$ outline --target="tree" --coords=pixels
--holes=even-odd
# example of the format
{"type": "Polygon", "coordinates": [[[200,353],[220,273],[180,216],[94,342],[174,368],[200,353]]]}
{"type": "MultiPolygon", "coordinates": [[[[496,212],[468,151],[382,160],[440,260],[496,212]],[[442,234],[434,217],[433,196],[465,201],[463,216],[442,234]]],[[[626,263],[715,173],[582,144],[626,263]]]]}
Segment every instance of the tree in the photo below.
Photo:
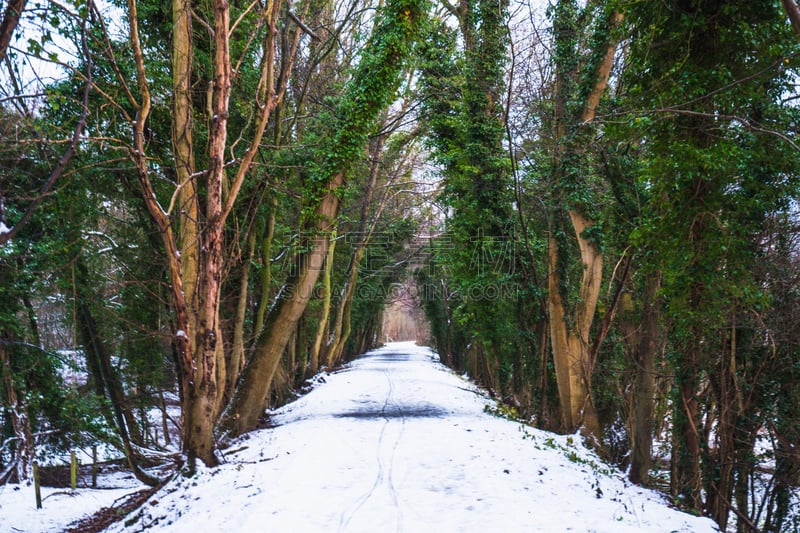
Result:
{"type": "Polygon", "coordinates": [[[7,2],[0,25],[0,60],[5,59],[8,47],[16,30],[28,0],[13,0],[7,2]]]}
{"type": "MultiPolygon", "coordinates": [[[[447,329],[462,329],[469,345],[470,370],[474,377],[495,392],[499,387],[513,395],[511,382],[503,377],[499,380],[495,369],[512,357],[511,339],[515,325],[507,306],[514,304],[506,295],[513,286],[514,263],[512,233],[513,225],[509,154],[503,145],[505,135],[504,118],[505,69],[508,61],[507,42],[507,2],[465,0],[453,5],[444,3],[449,14],[457,21],[463,48],[458,48],[459,36],[442,20],[429,27],[429,43],[420,49],[422,74],[420,96],[425,107],[423,120],[433,155],[441,169],[442,187],[440,202],[449,210],[442,226],[447,244],[428,266],[444,286],[441,290],[425,291],[424,297],[442,298],[451,291],[456,296],[449,302],[452,324],[447,329]]],[[[456,347],[442,339],[438,348],[446,350],[445,358],[460,358],[456,347]]],[[[430,314],[438,307],[431,303],[427,305],[430,314]]]]}
{"type": "Polygon", "coordinates": [[[771,131],[762,124],[784,124],[793,113],[778,97],[787,78],[780,66],[792,48],[782,16],[774,3],[673,2],[656,9],[630,10],[634,33],[624,84],[636,107],[653,110],[632,120],[632,124],[641,128],[643,167],[651,204],[638,232],[663,274],[665,316],[668,320],[672,366],[675,372],[672,492],[687,508],[704,509],[724,528],[730,512],[736,470],[741,481],[749,468],[744,459],[759,423],[757,363],[759,357],[749,351],[742,325],[761,313],[765,305],[763,283],[753,276],[754,266],[763,252],[757,236],[774,213],[784,210],[786,197],[791,196],[794,154],[783,152],[792,146],[772,143],[765,138],[771,131]],[[741,34],[742,26],[759,21],[759,30],[741,34]],[[762,185],[776,194],[762,195],[762,185]]]}
{"type": "MultiPolygon", "coordinates": [[[[591,157],[581,148],[592,133],[593,128],[589,124],[595,117],[598,105],[608,83],[618,38],[613,34],[623,16],[608,6],[590,6],[581,12],[573,1],[560,1],[555,6],[553,16],[554,58],[556,75],[553,98],[554,103],[552,169],[557,174],[553,177],[554,203],[566,205],[569,221],[580,251],[580,261],[583,270],[573,315],[568,315],[563,282],[563,251],[565,236],[557,226],[551,226],[549,240],[548,299],[550,330],[564,429],[571,432],[583,425],[588,433],[600,440],[601,433],[591,394],[594,362],[592,351],[591,331],[602,282],[603,262],[599,228],[591,212],[590,169],[583,161],[591,157]],[[595,25],[592,36],[582,38],[580,26],[595,12],[595,25]],[[592,44],[585,52],[580,47],[584,39],[592,44]]],[[[561,215],[557,208],[551,216],[557,221],[561,215]]]]}
{"type": "Polygon", "coordinates": [[[408,0],[387,4],[376,21],[370,42],[342,96],[335,104],[330,121],[329,137],[311,161],[303,211],[303,228],[307,239],[296,259],[297,266],[282,288],[265,321],[264,327],[256,340],[254,355],[243,371],[240,384],[228,408],[224,425],[233,436],[254,428],[265,407],[268,393],[286,343],[305,309],[327,254],[330,234],[339,208],[338,194],[348,171],[362,150],[380,112],[388,106],[400,81],[400,74],[425,14],[425,2],[408,0]]]}

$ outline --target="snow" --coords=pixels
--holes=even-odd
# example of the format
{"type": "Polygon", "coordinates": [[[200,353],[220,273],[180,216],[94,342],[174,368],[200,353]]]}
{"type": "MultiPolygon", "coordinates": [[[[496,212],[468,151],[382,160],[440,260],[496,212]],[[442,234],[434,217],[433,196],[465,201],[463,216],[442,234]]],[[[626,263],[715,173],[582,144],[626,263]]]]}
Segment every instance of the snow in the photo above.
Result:
{"type": "Polygon", "coordinates": [[[439,364],[431,350],[408,343],[396,343],[361,357],[340,372],[322,376],[309,394],[272,414],[273,428],[254,432],[224,451],[225,464],[216,469],[201,469],[196,478],[178,478],[152,497],[156,501],[110,531],[216,531],[394,531],[483,532],[487,531],[666,532],[716,532],[711,520],[694,517],[669,508],[659,494],[626,483],[622,474],[607,466],[580,444],[576,436],[554,436],[484,412],[494,404],[477,389],[439,364]]]}
{"type": "Polygon", "coordinates": [[[119,488],[103,488],[103,484],[97,483],[101,488],[95,489],[80,489],[73,491],[63,488],[41,487],[42,509],[36,510],[35,491],[33,485],[18,485],[12,484],[0,485],[0,531],[13,532],[39,533],[64,531],[68,525],[104,507],[112,507],[115,501],[143,487],[137,482],[123,482],[119,488]]]}
{"type": "MultiPolygon", "coordinates": [[[[115,532],[148,531],[194,532],[198,531],[343,532],[609,532],[680,532],[709,533],[717,531],[710,519],[695,517],[670,508],[660,494],[627,483],[623,474],[607,465],[580,444],[579,436],[556,436],[489,413],[496,405],[471,383],[439,364],[435,353],[410,343],[394,343],[361,357],[338,372],[318,376],[310,393],[271,414],[272,428],[252,432],[223,450],[223,464],[215,469],[200,468],[194,478],[176,476],[137,511],[107,531],[115,532]]],[[[0,497],[0,531],[46,531],[54,525],[43,517],[61,514],[61,499],[47,500],[44,511],[34,512],[32,493],[17,503],[4,495],[13,490],[7,487],[0,497]]],[[[70,497],[72,516],[91,511],[89,504],[70,497]]],[[[78,497],[101,498],[97,490],[78,497]]],[[[108,504],[109,498],[94,502],[95,508],[108,504]]],[[[61,525],[73,521],[58,515],[61,525]]]]}

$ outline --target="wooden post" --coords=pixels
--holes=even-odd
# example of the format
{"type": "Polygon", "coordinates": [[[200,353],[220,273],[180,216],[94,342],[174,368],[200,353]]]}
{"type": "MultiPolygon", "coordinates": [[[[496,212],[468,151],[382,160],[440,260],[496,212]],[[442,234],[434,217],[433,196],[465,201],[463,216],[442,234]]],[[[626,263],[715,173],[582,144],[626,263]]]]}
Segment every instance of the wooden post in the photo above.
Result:
{"type": "Polygon", "coordinates": [[[92,457],[93,461],[92,470],[92,488],[96,488],[97,486],[98,465],[97,460],[97,446],[93,444],[92,451],[92,457]]]}
{"type": "Polygon", "coordinates": [[[41,510],[42,506],[42,500],[41,496],[40,485],[39,468],[38,461],[33,461],[33,471],[35,492],[36,504],[36,508],[41,510]]]}
{"type": "Polygon", "coordinates": [[[71,459],[70,467],[70,471],[71,489],[74,491],[77,487],[77,461],[75,449],[70,452],[70,461],[71,459]]]}

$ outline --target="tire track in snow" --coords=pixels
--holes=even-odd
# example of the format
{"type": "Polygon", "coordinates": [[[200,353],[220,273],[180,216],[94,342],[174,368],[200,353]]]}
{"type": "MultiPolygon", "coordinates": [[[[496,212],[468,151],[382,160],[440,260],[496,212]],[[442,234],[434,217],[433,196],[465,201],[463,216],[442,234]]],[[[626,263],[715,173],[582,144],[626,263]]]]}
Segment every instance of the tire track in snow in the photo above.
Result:
{"type": "MultiPolygon", "coordinates": [[[[385,372],[389,386],[389,393],[386,399],[393,403],[397,413],[399,413],[401,421],[401,427],[393,446],[389,460],[389,466],[387,479],[389,492],[396,512],[396,532],[402,531],[403,515],[399,502],[396,489],[393,482],[393,472],[396,452],[405,431],[406,419],[401,406],[394,398],[394,384],[391,378],[391,374],[387,369],[385,372]]],[[[390,420],[386,417],[387,422],[390,420]]]]}
{"type": "Polygon", "coordinates": [[[387,393],[381,411],[384,422],[379,433],[376,448],[376,459],[378,470],[373,485],[342,513],[339,523],[338,532],[346,531],[352,520],[362,508],[375,494],[378,488],[386,481],[386,487],[396,512],[396,531],[402,531],[402,512],[392,478],[392,474],[395,455],[405,429],[405,417],[400,406],[394,398],[394,383],[391,377],[391,372],[387,368],[383,371],[387,380],[387,393]],[[390,450],[385,451],[386,431],[391,424],[391,417],[386,412],[391,403],[400,415],[401,421],[400,430],[395,438],[390,450]]]}

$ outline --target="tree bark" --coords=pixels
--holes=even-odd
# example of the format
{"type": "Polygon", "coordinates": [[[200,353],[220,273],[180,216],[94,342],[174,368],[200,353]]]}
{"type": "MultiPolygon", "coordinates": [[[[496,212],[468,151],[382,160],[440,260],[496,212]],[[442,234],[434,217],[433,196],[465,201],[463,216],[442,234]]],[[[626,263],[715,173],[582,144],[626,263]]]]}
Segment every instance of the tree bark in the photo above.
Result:
{"type": "Polygon", "coordinates": [[[655,273],[647,278],[642,309],[641,334],[634,340],[635,346],[632,356],[635,367],[635,377],[633,397],[633,411],[631,463],[629,478],[633,483],[645,485],[649,482],[649,473],[651,462],[653,415],[655,404],[655,363],[660,344],[660,318],[661,304],[658,294],[661,277],[660,273],[655,273]]]}
{"type": "Polygon", "coordinates": [[[233,337],[230,350],[226,355],[226,365],[225,388],[221,398],[221,405],[226,405],[232,396],[237,380],[246,360],[245,353],[245,331],[248,306],[250,270],[250,264],[255,255],[256,235],[252,228],[247,240],[248,246],[246,259],[242,262],[237,301],[233,329],[233,337]]]}
{"type": "Polygon", "coordinates": [[[592,221],[573,211],[569,212],[581,251],[581,261],[584,269],[572,328],[567,321],[567,314],[561,294],[560,279],[558,268],[558,243],[552,236],[549,241],[550,273],[548,277],[549,295],[550,328],[559,395],[562,407],[562,420],[565,431],[572,432],[583,425],[588,433],[599,439],[600,435],[599,423],[591,398],[591,378],[592,370],[590,333],[602,281],[602,256],[595,246],[585,238],[584,231],[592,225],[592,221]]]}
{"type": "Polygon", "coordinates": [[[790,20],[793,29],[796,35],[800,38],[800,8],[794,0],[781,0],[783,6],[790,20]]]}
{"type": "MultiPolygon", "coordinates": [[[[561,292],[561,276],[559,272],[560,252],[558,240],[551,234],[548,250],[549,259],[548,298],[549,323],[564,430],[571,432],[583,425],[585,433],[593,436],[599,441],[601,436],[599,422],[591,397],[591,380],[594,364],[592,360],[590,335],[602,283],[603,256],[596,244],[589,239],[585,232],[594,226],[593,220],[575,208],[569,208],[568,213],[580,252],[583,273],[574,315],[570,321],[561,292]]],[[[594,67],[594,83],[581,108],[580,121],[585,124],[592,121],[595,117],[597,106],[608,85],[614,55],[618,41],[609,36],[602,60],[594,67]]],[[[566,109],[568,78],[578,76],[577,71],[565,71],[557,65],[556,94],[556,136],[560,142],[568,135],[568,119],[566,109]]],[[[610,20],[611,30],[623,20],[621,14],[614,12],[610,20]]],[[[555,158],[560,159],[567,155],[560,146],[555,148],[555,158]]],[[[566,150],[576,149],[568,146],[566,150]]]]}
{"type": "Polygon", "coordinates": [[[204,218],[206,225],[200,236],[201,246],[199,257],[196,298],[197,308],[190,316],[190,340],[196,347],[196,358],[194,362],[194,383],[185,430],[186,434],[186,446],[191,464],[195,456],[210,466],[218,463],[214,453],[213,434],[219,406],[220,384],[224,384],[225,371],[223,345],[220,333],[219,310],[223,253],[223,184],[226,178],[224,161],[227,138],[228,109],[231,85],[231,64],[229,46],[229,33],[230,21],[229,4],[224,0],[215,0],[213,4],[214,14],[214,75],[212,95],[212,112],[209,142],[209,166],[205,192],[205,207],[204,218]]]}
{"type": "MultiPolygon", "coordinates": [[[[181,276],[188,306],[193,315],[196,311],[196,295],[200,248],[199,231],[200,211],[195,170],[193,135],[193,115],[194,109],[191,84],[193,53],[192,22],[192,9],[190,0],[173,0],[172,87],[173,96],[172,107],[173,116],[172,127],[172,148],[175,160],[175,172],[178,185],[176,193],[177,202],[178,238],[181,260],[181,276]]],[[[190,338],[192,353],[196,351],[194,339],[190,338]]]]}
{"type": "Polygon", "coordinates": [[[0,26],[0,61],[4,60],[6,56],[8,47],[14,32],[18,25],[20,17],[26,6],[27,0],[10,0],[7,4],[0,26]]]}
{"type": "MultiPolygon", "coordinates": [[[[671,492],[673,497],[680,498],[684,507],[697,510],[702,509],[702,476],[700,464],[701,444],[700,424],[701,420],[698,400],[696,394],[699,386],[700,372],[700,356],[704,343],[704,336],[699,325],[690,328],[688,343],[682,351],[676,374],[676,383],[678,390],[678,397],[673,408],[675,422],[674,433],[674,441],[672,461],[671,492]]],[[[693,312],[701,308],[701,301],[705,290],[696,282],[690,289],[689,308],[693,312]]],[[[693,235],[690,240],[695,241],[698,236],[703,234],[701,229],[698,234],[693,235]]]]}
{"type": "Polygon", "coordinates": [[[263,414],[274,377],[287,344],[312,295],[314,286],[323,267],[330,243],[328,238],[338,211],[339,201],[336,191],[343,184],[344,174],[339,172],[329,184],[328,191],[315,212],[316,228],[305,247],[308,251],[300,254],[294,271],[284,284],[266,318],[263,328],[257,338],[252,357],[243,370],[238,386],[224,416],[222,427],[230,436],[239,435],[255,427],[263,414]]]}
{"type": "Polygon", "coordinates": [[[311,377],[319,371],[320,361],[320,355],[323,341],[328,331],[330,319],[331,299],[332,294],[331,285],[331,275],[336,245],[335,234],[331,239],[325,263],[325,267],[323,277],[323,307],[321,312],[318,326],[311,350],[309,364],[306,372],[306,376],[311,377]]]}
{"type": "MultiPolygon", "coordinates": [[[[376,140],[372,151],[370,173],[368,182],[362,202],[356,247],[351,258],[345,278],[345,284],[341,291],[339,303],[335,316],[335,325],[331,343],[326,350],[327,366],[332,368],[336,366],[341,359],[343,350],[351,332],[351,313],[353,299],[358,282],[359,269],[372,235],[372,227],[368,232],[369,213],[379,173],[381,156],[385,140],[385,134],[380,134],[376,140]]],[[[382,126],[386,123],[387,116],[384,111],[382,126]]]]}
{"type": "Polygon", "coordinates": [[[15,453],[17,478],[19,483],[26,482],[32,478],[33,462],[35,458],[34,442],[28,412],[24,400],[18,392],[11,367],[10,359],[5,342],[9,337],[5,335],[0,341],[0,373],[6,394],[5,400],[11,415],[11,424],[16,440],[15,453]]]}
{"type": "Polygon", "coordinates": [[[271,270],[271,253],[274,235],[277,206],[277,197],[273,194],[270,199],[270,210],[267,219],[264,237],[261,241],[261,253],[262,269],[259,276],[260,292],[256,314],[254,328],[256,336],[262,331],[268,307],[271,301],[271,285],[272,281],[271,270]]]}

